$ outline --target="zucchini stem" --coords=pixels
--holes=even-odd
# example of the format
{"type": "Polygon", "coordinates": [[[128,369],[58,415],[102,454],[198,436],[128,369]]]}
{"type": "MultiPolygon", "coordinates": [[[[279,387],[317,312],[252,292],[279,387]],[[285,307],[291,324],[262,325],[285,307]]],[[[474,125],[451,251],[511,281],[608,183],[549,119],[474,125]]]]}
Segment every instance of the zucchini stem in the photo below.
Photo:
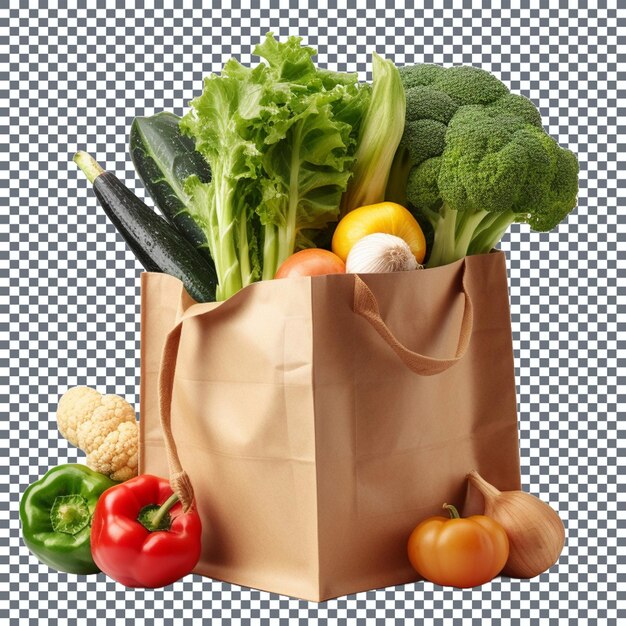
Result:
{"type": "Polygon", "coordinates": [[[74,155],[73,160],[85,175],[89,181],[92,184],[97,177],[105,171],[95,160],[92,156],[85,152],[79,151],[74,155]]]}

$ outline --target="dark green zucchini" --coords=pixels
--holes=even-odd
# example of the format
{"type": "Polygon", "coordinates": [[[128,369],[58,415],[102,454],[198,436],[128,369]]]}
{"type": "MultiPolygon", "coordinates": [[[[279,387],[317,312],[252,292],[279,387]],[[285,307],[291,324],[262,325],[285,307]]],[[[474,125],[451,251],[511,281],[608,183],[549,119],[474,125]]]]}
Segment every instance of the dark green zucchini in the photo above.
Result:
{"type": "Polygon", "coordinates": [[[198,302],[214,301],[217,279],[215,271],[189,242],[165,220],[132,193],[114,174],[104,171],[88,153],[78,152],[73,159],[93,185],[95,193],[103,209],[135,255],[147,271],[167,273],[181,280],[189,294],[198,302]]]}
{"type": "Polygon", "coordinates": [[[179,129],[180,118],[170,112],[162,112],[150,117],[136,117],[132,124],[130,134],[130,153],[134,166],[146,189],[165,218],[191,243],[209,260],[211,257],[206,235],[190,215],[187,209],[190,199],[185,192],[184,183],[190,176],[195,175],[203,182],[211,182],[211,169],[201,154],[196,151],[193,139],[182,135],[179,129]]]}

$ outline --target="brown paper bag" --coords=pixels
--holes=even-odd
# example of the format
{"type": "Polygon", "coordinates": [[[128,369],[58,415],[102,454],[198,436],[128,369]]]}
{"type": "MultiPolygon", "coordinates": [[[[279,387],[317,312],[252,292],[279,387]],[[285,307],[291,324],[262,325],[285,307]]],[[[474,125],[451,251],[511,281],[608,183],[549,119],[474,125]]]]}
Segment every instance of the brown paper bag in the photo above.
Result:
{"type": "Polygon", "coordinates": [[[254,283],[223,303],[195,304],[178,280],[167,275],[146,273],[142,277],[141,430],[140,472],[168,476],[183,499],[193,497],[203,521],[203,553],[195,571],[213,578],[316,601],[360,591],[417,580],[406,556],[406,540],[416,524],[429,515],[440,514],[443,502],[463,505],[466,472],[474,468],[502,489],[520,488],[514,368],[504,253],[494,252],[435,269],[382,275],[335,275],[254,283]]]}

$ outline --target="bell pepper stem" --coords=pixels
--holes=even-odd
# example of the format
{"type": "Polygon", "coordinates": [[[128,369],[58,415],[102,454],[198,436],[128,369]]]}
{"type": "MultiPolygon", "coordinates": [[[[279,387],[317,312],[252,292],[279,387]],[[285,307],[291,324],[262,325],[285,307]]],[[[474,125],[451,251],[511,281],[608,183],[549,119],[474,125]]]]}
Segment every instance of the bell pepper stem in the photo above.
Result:
{"type": "Polygon", "coordinates": [[[450,514],[450,518],[453,519],[459,519],[460,517],[458,511],[454,505],[449,505],[451,504],[444,503],[442,508],[447,509],[450,514]]]}
{"type": "Polygon", "coordinates": [[[50,520],[52,527],[55,532],[61,533],[72,536],[76,535],[89,524],[90,517],[90,513],[87,501],[83,496],[76,494],[60,495],[56,497],[50,510],[50,520]]]}
{"type": "Polygon", "coordinates": [[[155,514],[152,520],[154,526],[158,528],[161,524],[164,517],[168,514],[170,509],[178,502],[178,498],[177,494],[173,493],[160,507],[155,514]]]}
{"type": "Polygon", "coordinates": [[[143,507],[139,513],[137,521],[143,525],[148,531],[153,532],[161,530],[169,530],[171,525],[171,520],[169,514],[169,510],[179,501],[177,494],[173,494],[161,505],[153,504],[143,507]]]}

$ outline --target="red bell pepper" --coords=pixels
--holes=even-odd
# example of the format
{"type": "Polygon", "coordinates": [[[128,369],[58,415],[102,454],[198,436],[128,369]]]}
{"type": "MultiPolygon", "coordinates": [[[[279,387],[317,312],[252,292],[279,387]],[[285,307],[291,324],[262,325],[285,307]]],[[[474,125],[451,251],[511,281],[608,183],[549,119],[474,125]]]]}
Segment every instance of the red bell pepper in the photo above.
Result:
{"type": "Polygon", "coordinates": [[[198,514],[194,509],[184,512],[168,481],[152,475],[141,475],[106,490],[99,499],[93,515],[91,534],[91,548],[94,561],[103,572],[115,580],[129,587],[161,587],[172,583],[189,573],[199,560],[201,549],[201,522],[198,514]]]}

